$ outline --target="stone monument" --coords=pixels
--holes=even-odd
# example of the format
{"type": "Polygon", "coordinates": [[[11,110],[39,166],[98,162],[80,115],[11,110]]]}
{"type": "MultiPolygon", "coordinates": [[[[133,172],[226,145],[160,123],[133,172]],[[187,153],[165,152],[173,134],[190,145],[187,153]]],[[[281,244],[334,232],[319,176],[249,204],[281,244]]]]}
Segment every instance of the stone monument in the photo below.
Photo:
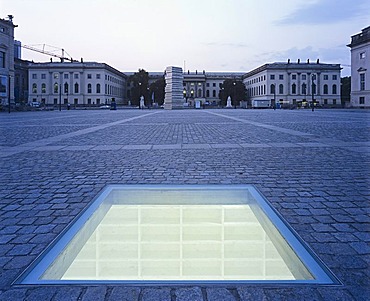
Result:
{"type": "Polygon", "coordinates": [[[166,83],[165,92],[164,109],[181,109],[184,107],[183,90],[183,73],[182,68],[178,67],[170,66],[166,68],[165,81],[166,83]]]}
{"type": "Polygon", "coordinates": [[[231,99],[230,95],[229,97],[228,95],[226,108],[232,108],[231,99]]]}

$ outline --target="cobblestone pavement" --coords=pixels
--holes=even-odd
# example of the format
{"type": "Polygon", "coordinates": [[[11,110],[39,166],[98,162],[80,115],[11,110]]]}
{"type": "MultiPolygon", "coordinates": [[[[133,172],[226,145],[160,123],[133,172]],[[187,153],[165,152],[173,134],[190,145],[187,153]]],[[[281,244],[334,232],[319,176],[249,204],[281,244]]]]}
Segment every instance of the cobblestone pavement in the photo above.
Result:
{"type": "Polygon", "coordinates": [[[294,110],[192,110],[174,111],[152,110],[120,110],[116,111],[87,111],[0,113],[0,300],[61,300],[110,300],[210,301],[281,300],[369,300],[370,292],[369,248],[370,151],[370,112],[343,110],[294,110]],[[337,286],[303,285],[275,285],[181,286],[177,287],[104,285],[43,286],[31,285],[25,286],[12,284],[16,278],[91,201],[106,184],[132,184],[254,184],[343,283],[337,286]]]}

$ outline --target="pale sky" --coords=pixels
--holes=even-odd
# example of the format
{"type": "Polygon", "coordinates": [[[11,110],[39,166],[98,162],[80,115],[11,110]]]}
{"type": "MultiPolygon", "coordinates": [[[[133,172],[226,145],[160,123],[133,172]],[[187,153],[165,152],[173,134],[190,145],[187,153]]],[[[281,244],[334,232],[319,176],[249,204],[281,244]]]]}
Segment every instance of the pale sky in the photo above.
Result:
{"type": "MultiPolygon", "coordinates": [[[[169,65],[183,67],[192,70],[247,72],[266,63],[300,59],[314,61],[318,58],[324,63],[350,64],[350,49],[346,46],[350,41],[350,37],[370,25],[370,0],[365,0],[0,0],[0,18],[6,18],[8,14],[14,15],[13,23],[19,25],[15,30],[15,39],[25,44],[42,48],[42,44],[64,48],[73,58],[106,63],[123,72],[136,71],[140,68],[150,71],[162,71],[169,65]]],[[[22,58],[37,61],[49,61],[50,57],[27,50],[22,48],[22,58]]],[[[350,67],[343,66],[342,76],[350,75],[350,67]]]]}

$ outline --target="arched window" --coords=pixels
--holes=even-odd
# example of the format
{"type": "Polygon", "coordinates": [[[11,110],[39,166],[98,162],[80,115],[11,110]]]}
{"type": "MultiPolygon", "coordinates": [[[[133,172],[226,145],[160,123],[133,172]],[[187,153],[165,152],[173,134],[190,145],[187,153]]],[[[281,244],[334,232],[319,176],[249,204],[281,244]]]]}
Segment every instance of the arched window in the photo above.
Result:
{"type": "Polygon", "coordinates": [[[210,91],[208,90],[206,90],[206,97],[210,97],[210,91]]]}
{"type": "Polygon", "coordinates": [[[33,83],[32,88],[32,93],[37,93],[37,84],[35,83],[33,83]]]}
{"type": "Polygon", "coordinates": [[[88,84],[87,89],[87,93],[92,93],[92,85],[90,84],[88,84]]]}
{"type": "Polygon", "coordinates": [[[216,90],[213,90],[213,97],[216,97],[216,90]]]}
{"type": "Polygon", "coordinates": [[[99,83],[96,85],[96,93],[101,93],[101,87],[99,83]]]}
{"type": "Polygon", "coordinates": [[[283,84],[280,84],[279,87],[279,94],[284,94],[284,88],[283,84]]]}
{"type": "Polygon", "coordinates": [[[297,93],[296,90],[297,87],[295,83],[293,83],[292,86],[292,94],[296,94],[297,93]]]}
{"type": "Polygon", "coordinates": [[[54,93],[58,93],[59,91],[59,87],[58,83],[54,83],[54,93]]]}
{"type": "Polygon", "coordinates": [[[74,88],[74,93],[79,93],[79,84],[77,83],[75,83],[74,88]]]}
{"type": "Polygon", "coordinates": [[[302,85],[302,94],[305,95],[307,94],[307,86],[304,82],[302,85]]]}
{"type": "Polygon", "coordinates": [[[46,85],[44,82],[41,86],[41,93],[46,93],[46,85]]]}
{"type": "Polygon", "coordinates": [[[324,94],[328,94],[328,86],[326,83],[323,87],[323,92],[324,94]]]}
{"type": "Polygon", "coordinates": [[[202,90],[200,89],[198,89],[198,97],[202,97],[202,90]]]}
{"type": "Polygon", "coordinates": [[[64,93],[68,94],[69,92],[69,87],[68,83],[65,83],[64,86],[64,93]]]}
{"type": "Polygon", "coordinates": [[[311,89],[312,89],[312,93],[315,94],[316,94],[316,85],[317,84],[313,83],[311,89]]]}
{"type": "Polygon", "coordinates": [[[337,94],[337,86],[335,83],[332,87],[332,94],[337,94]]]}
{"type": "Polygon", "coordinates": [[[276,85],[272,84],[270,86],[270,94],[275,94],[275,86],[276,85]]]}

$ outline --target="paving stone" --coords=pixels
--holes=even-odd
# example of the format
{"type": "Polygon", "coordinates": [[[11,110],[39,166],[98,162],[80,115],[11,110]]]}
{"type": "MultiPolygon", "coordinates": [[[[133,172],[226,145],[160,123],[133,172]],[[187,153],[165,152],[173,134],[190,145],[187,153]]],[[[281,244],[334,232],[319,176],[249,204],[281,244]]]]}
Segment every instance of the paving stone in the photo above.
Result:
{"type": "Polygon", "coordinates": [[[228,289],[222,288],[208,288],[206,289],[207,295],[207,300],[210,301],[235,301],[236,299],[233,295],[228,289]]]}
{"type": "Polygon", "coordinates": [[[91,301],[89,300],[98,301],[104,301],[107,293],[107,289],[106,287],[98,286],[96,287],[88,287],[81,300],[84,301],[91,301]]]}
{"type": "Polygon", "coordinates": [[[138,301],[139,299],[140,290],[139,288],[129,287],[116,286],[115,288],[114,286],[110,295],[107,300],[110,301],[138,301]]]}
{"type": "Polygon", "coordinates": [[[2,293],[0,291],[0,300],[3,301],[10,301],[23,300],[27,300],[25,296],[26,296],[27,289],[12,289],[2,293]]]}
{"type": "MultiPolygon", "coordinates": [[[[175,290],[176,301],[203,301],[203,294],[201,288],[197,287],[193,287],[189,288],[179,288],[175,290]]],[[[207,300],[210,301],[210,299],[207,300]]]]}
{"type": "Polygon", "coordinates": [[[56,293],[53,299],[53,301],[72,301],[79,300],[82,293],[82,288],[78,287],[66,287],[62,286],[64,287],[59,287],[56,291],[56,293]]]}
{"type": "Polygon", "coordinates": [[[56,294],[57,288],[55,287],[38,287],[33,290],[30,293],[24,300],[27,301],[38,301],[42,300],[44,301],[53,300],[54,295],[56,294]]]}
{"type": "Polygon", "coordinates": [[[169,288],[146,288],[142,290],[141,301],[171,301],[171,293],[169,288]]]}
{"type": "Polygon", "coordinates": [[[268,300],[262,288],[256,287],[238,287],[237,290],[240,297],[240,301],[260,300],[263,301],[268,300]]]}

